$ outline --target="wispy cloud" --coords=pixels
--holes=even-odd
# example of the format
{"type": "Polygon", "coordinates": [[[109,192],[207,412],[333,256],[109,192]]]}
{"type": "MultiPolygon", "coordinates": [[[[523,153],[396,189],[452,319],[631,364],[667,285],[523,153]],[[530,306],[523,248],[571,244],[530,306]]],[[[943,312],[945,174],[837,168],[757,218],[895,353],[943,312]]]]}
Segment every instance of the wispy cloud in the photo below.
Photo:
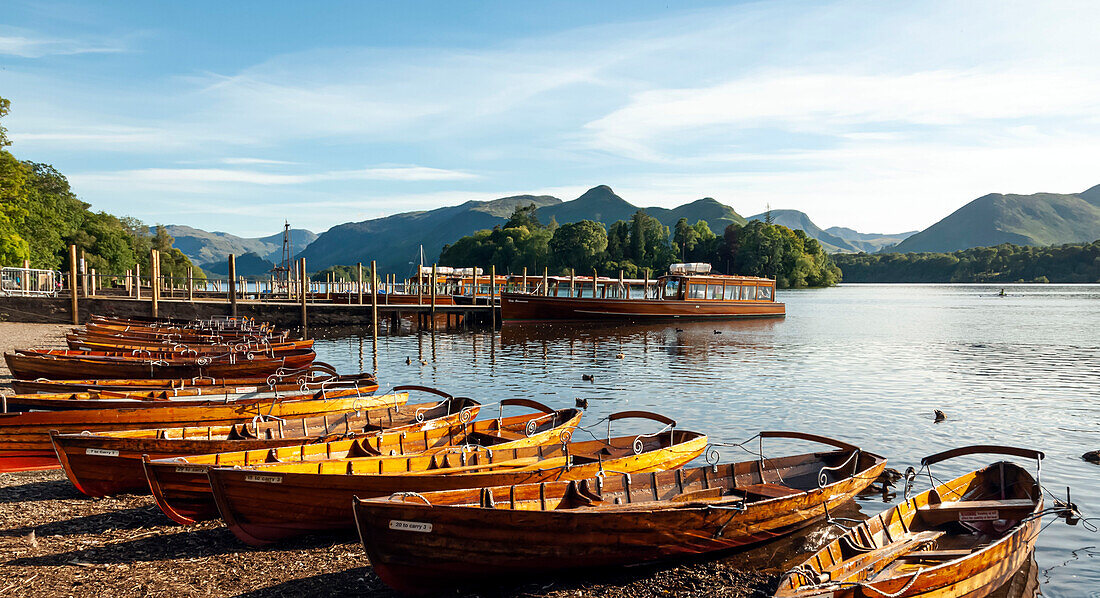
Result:
{"type": "Polygon", "coordinates": [[[209,168],[152,168],[117,171],[78,173],[69,177],[74,183],[84,185],[120,185],[125,184],[140,185],[146,189],[155,188],[179,191],[208,192],[211,184],[241,184],[271,186],[294,185],[340,181],[452,181],[476,179],[477,175],[465,172],[420,166],[388,166],[350,170],[339,170],[301,174],[289,174],[252,170],[209,168]]]}
{"type": "Polygon", "coordinates": [[[279,160],[258,158],[242,157],[235,158],[222,158],[221,163],[229,165],[284,165],[297,164],[298,162],[279,160]]]}
{"type": "Polygon", "coordinates": [[[114,41],[96,41],[47,37],[28,30],[9,27],[0,27],[0,55],[14,56],[24,58],[38,58],[54,55],[70,55],[124,52],[126,47],[114,41]]]}

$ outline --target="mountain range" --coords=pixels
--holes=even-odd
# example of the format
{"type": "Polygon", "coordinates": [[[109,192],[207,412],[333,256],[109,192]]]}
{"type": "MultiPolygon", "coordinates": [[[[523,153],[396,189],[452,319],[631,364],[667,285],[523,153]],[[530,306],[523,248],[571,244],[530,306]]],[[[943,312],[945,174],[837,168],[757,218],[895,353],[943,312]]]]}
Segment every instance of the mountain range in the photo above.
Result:
{"type": "MultiPolygon", "coordinates": [[[[218,262],[225,263],[229,254],[240,256],[252,252],[262,259],[277,263],[281,261],[283,237],[282,232],[267,237],[245,238],[223,232],[210,232],[183,225],[169,225],[165,227],[170,235],[175,238],[174,246],[206,271],[206,265],[218,262]]],[[[290,233],[292,254],[299,253],[319,237],[316,233],[304,229],[291,229],[290,233]]]]}
{"type": "MultiPolygon", "coordinates": [[[[707,197],[673,208],[639,207],[618,196],[610,187],[600,184],[570,202],[546,195],[519,195],[487,201],[468,201],[462,204],[337,225],[318,236],[308,230],[294,229],[291,234],[296,257],[306,257],[308,270],[316,271],[333,265],[378,262],[379,271],[407,274],[419,260],[422,245],[426,264],[435,261],[444,245],[476,231],[505,223],[516,207],[535,204],[540,222],[564,224],[588,218],[609,225],[618,220],[629,220],[639,208],[671,228],[682,217],[692,223],[704,219],[718,235],[730,224],[770,218],[773,223],[804,230],[831,252],[926,251],[951,251],[1008,242],[1029,245],[1048,245],[1100,239],[1100,185],[1078,194],[987,195],[974,200],[923,231],[888,234],[861,233],[845,227],[820,228],[802,211],[780,209],[743,218],[734,208],[707,197]]],[[[176,239],[176,246],[200,265],[207,264],[214,274],[225,268],[226,254],[256,254],[246,262],[262,269],[264,260],[276,263],[281,260],[282,233],[260,238],[243,238],[222,232],[208,232],[184,226],[168,226],[168,230],[176,239]]]]}
{"type": "Polygon", "coordinates": [[[948,252],[961,249],[1010,243],[1021,245],[1050,245],[1080,242],[1090,242],[1100,239],[1100,184],[1080,193],[1072,194],[1038,193],[1030,195],[1003,194],[995,193],[980,197],[968,203],[932,226],[906,239],[890,250],[897,252],[948,252]]]}

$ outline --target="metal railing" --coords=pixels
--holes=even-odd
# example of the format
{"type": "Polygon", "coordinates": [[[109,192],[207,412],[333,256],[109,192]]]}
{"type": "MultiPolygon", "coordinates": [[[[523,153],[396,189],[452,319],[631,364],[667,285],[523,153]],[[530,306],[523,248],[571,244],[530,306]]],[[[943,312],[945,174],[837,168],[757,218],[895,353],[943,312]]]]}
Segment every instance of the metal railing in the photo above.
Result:
{"type": "Polygon", "coordinates": [[[61,273],[53,270],[11,267],[3,267],[0,273],[0,296],[57,296],[61,288],[61,273]]]}

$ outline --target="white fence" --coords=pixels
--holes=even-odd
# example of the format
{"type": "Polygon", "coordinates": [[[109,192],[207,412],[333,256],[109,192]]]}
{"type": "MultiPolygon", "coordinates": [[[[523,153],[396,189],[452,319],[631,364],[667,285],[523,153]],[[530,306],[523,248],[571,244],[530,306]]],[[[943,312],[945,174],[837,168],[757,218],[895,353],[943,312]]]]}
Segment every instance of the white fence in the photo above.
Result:
{"type": "Polygon", "coordinates": [[[61,288],[61,273],[53,270],[7,267],[3,267],[0,273],[0,296],[57,296],[61,288]]]}

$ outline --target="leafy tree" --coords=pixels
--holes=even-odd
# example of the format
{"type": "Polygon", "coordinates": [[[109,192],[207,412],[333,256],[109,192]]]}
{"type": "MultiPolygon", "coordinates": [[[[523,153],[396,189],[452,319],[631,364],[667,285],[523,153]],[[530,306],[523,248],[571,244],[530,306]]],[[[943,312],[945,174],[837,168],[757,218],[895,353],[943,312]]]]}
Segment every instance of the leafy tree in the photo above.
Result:
{"type": "Polygon", "coordinates": [[[687,218],[680,218],[676,224],[674,230],[674,242],[679,251],[680,258],[686,261],[688,252],[694,250],[698,240],[698,235],[697,230],[689,225],[687,218]]]}
{"type": "Polygon", "coordinates": [[[585,272],[601,265],[601,259],[607,247],[607,235],[602,224],[589,220],[583,220],[578,222],[563,225],[558,229],[550,240],[549,247],[553,266],[563,270],[572,267],[585,272]]]}

